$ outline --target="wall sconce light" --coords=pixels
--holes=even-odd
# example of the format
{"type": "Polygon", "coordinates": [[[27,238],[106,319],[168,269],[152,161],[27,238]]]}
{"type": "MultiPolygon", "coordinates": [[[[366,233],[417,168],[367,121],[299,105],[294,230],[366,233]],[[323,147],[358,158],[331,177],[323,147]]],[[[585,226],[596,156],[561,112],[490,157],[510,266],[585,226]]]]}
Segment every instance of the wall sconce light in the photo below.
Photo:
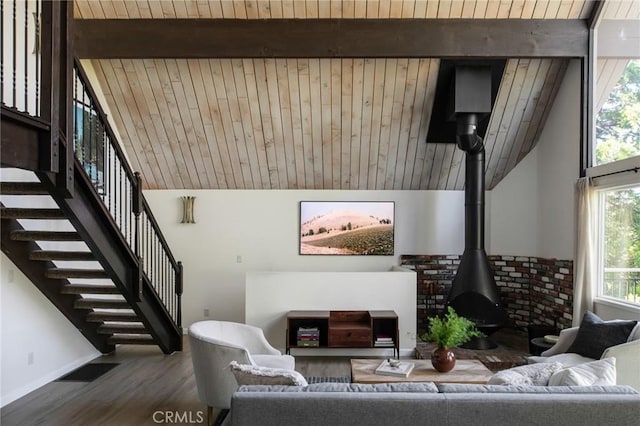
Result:
{"type": "Polygon", "coordinates": [[[194,212],[194,204],[196,197],[194,196],[184,196],[180,198],[182,198],[183,204],[183,215],[181,223],[188,223],[192,224],[195,223],[194,212]]]}

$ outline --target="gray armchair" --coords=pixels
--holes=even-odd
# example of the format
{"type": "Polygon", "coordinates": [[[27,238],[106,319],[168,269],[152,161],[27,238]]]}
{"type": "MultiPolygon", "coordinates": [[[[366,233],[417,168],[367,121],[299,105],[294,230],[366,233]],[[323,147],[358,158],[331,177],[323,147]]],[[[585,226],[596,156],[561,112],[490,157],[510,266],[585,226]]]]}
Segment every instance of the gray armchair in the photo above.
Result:
{"type": "Polygon", "coordinates": [[[197,322],[191,325],[188,331],[194,372],[199,399],[208,405],[208,425],[211,421],[213,408],[220,409],[222,414],[218,418],[222,420],[230,408],[231,396],[238,386],[229,366],[231,361],[236,361],[241,364],[248,364],[274,368],[295,370],[295,359],[289,355],[283,355],[268,343],[261,328],[239,323],[212,320],[197,322]]]}

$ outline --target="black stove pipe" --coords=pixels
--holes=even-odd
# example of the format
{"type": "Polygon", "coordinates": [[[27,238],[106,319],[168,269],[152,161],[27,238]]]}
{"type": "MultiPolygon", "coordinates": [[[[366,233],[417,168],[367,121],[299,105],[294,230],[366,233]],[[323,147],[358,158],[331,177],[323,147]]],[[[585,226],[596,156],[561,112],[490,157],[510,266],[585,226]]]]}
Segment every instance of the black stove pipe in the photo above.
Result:
{"type": "MultiPolygon", "coordinates": [[[[452,285],[447,304],[453,307],[458,314],[472,320],[484,334],[491,334],[505,323],[505,314],[500,305],[500,295],[484,249],[485,197],[485,154],[483,141],[476,131],[478,117],[474,114],[457,114],[457,146],[466,152],[465,205],[465,249],[452,285]]],[[[475,339],[463,346],[472,349],[486,349],[497,346],[487,339],[475,339]]]]}
{"type": "Polygon", "coordinates": [[[476,134],[477,118],[476,114],[464,114],[457,119],[457,143],[459,148],[466,152],[465,169],[466,174],[465,187],[465,249],[484,249],[485,199],[484,195],[485,181],[484,169],[485,159],[485,152],[482,138],[476,134]]]}

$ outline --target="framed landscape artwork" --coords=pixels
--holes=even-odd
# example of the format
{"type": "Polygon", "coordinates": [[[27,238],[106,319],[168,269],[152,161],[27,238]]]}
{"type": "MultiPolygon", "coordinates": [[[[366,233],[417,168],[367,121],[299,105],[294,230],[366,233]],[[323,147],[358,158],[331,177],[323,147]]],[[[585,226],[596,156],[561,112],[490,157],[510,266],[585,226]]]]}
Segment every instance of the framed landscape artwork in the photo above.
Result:
{"type": "Polygon", "coordinates": [[[301,201],[300,206],[300,226],[299,231],[300,239],[299,254],[304,255],[394,255],[394,223],[395,203],[390,201],[380,202],[339,202],[317,201],[301,201]]]}

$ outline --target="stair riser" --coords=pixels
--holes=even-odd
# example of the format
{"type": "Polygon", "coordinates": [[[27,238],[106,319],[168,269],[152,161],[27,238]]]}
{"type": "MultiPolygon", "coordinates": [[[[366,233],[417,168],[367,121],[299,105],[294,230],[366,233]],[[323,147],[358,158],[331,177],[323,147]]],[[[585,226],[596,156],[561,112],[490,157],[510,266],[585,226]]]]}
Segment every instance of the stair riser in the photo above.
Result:
{"type": "Polygon", "coordinates": [[[107,326],[102,326],[98,328],[98,334],[105,334],[109,335],[118,333],[127,334],[146,334],[146,329],[142,325],[129,328],[125,327],[107,326]]]}
{"type": "Polygon", "coordinates": [[[109,344],[121,344],[142,345],[156,345],[152,338],[146,339],[138,339],[128,338],[114,336],[108,339],[109,344]]]}
{"type": "Polygon", "coordinates": [[[106,295],[121,294],[117,287],[113,286],[90,286],[68,285],[62,287],[61,292],[63,294],[99,294],[106,295]]]}
{"type": "Polygon", "coordinates": [[[94,261],[95,259],[94,255],[90,252],[66,252],[44,251],[38,252],[33,252],[29,255],[31,260],[40,261],[51,261],[55,260],[72,261],[94,261]]]}
{"type": "Polygon", "coordinates": [[[70,278],[89,279],[97,279],[108,278],[108,275],[103,271],[81,270],[50,270],[45,273],[46,277],[53,279],[66,279],[70,278]]]}
{"type": "Polygon", "coordinates": [[[74,308],[79,309],[92,309],[96,308],[101,309],[130,309],[130,306],[126,302],[110,301],[88,301],[78,300],[74,302],[74,308]]]}
{"type": "Polygon", "coordinates": [[[117,321],[122,322],[140,322],[140,319],[134,314],[124,314],[102,313],[92,312],[86,316],[86,321],[91,322],[117,321]]]}
{"type": "Polygon", "coordinates": [[[0,212],[0,218],[5,219],[51,219],[55,220],[66,219],[65,215],[61,210],[57,209],[11,209],[3,208],[0,212]]]}
{"type": "Polygon", "coordinates": [[[48,193],[39,182],[0,182],[0,192],[4,195],[49,195],[48,193]]]}
{"type": "Polygon", "coordinates": [[[10,236],[11,240],[18,241],[82,241],[82,239],[78,233],[74,232],[50,232],[42,231],[44,232],[30,231],[13,231],[10,236]]]}

